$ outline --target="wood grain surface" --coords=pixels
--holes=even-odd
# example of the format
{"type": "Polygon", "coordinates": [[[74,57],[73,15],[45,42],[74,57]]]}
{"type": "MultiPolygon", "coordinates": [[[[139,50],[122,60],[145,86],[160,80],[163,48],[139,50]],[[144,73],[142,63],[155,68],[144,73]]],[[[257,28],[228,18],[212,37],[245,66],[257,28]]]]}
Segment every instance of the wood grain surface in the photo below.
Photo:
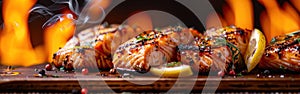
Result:
{"type": "MultiPolygon", "coordinates": [[[[33,91],[38,92],[69,92],[83,88],[88,88],[89,91],[102,92],[167,92],[171,90],[173,92],[187,91],[192,90],[191,92],[201,92],[206,85],[206,90],[212,89],[213,92],[215,87],[218,92],[227,91],[225,92],[233,91],[231,92],[258,91],[266,92],[273,91],[284,91],[288,92],[295,91],[295,92],[300,90],[300,76],[297,74],[286,74],[284,78],[281,78],[280,75],[274,75],[270,78],[266,76],[266,77],[257,78],[255,74],[251,74],[242,76],[235,77],[231,76],[226,76],[222,78],[216,76],[212,76],[208,78],[204,75],[187,77],[181,78],[160,78],[153,76],[135,76],[123,78],[118,74],[110,74],[107,72],[98,72],[90,73],[87,75],[83,75],[79,72],[74,72],[68,73],[61,71],[46,71],[46,74],[50,77],[35,77],[38,73],[37,69],[43,69],[43,65],[36,65],[38,66],[24,67],[18,67],[11,71],[14,72],[19,72],[22,74],[16,75],[5,75],[2,73],[0,77],[0,92],[29,92],[33,91]],[[108,76],[101,76],[102,73],[108,76]],[[154,82],[149,84],[148,82],[154,82]],[[56,77],[51,77],[54,75],[56,77]]],[[[3,71],[5,70],[7,66],[0,66],[0,70],[3,71]]]]}

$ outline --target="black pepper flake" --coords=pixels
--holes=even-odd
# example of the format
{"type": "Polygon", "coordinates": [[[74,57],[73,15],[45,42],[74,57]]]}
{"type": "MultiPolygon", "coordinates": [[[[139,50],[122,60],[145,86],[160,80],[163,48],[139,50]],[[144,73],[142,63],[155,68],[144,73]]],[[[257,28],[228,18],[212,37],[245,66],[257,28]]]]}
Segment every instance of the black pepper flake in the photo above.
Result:
{"type": "Polygon", "coordinates": [[[64,59],[63,62],[64,65],[67,65],[68,59],[64,59]]]}
{"type": "Polygon", "coordinates": [[[47,75],[46,74],[45,70],[43,69],[38,72],[38,73],[42,75],[43,76],[47,75]]]}
{"type": "Polygon", "coordinates": [[[265,70],[263,73],[265,76],[270,74],[270,71],[269,70],[265,70]]]}
{"type": "Polygon", "coordinates": [[[78,91],[80,90],[74,89],[72,90],[72,94],[82,94],[78,91]]]}
{"type": "Polygon", "coordinates": [[[205,50],[205,46],[200,46],[199,49],[200,52],[204,52],[205,50]]]}
{"type": "Polygon", "coordinates": [[[119,75],[118,77],[117,75],[117,78],[121,78],[123,77],[119,75]]]}
{"type": "Polygon", "coordinates": [[[103,73],[101,73],[100,76],[104,77],[105,76],[109,76],[107,74],[103,73]]]}
{"type": "Polygon", "coordinates": [[[261,78],[261,76],[262,75],[258,74],[257,73],[256,78],[261,78]]]}
{"type": "Polygon", "coordinates": [[[116,69],[110,69],[109,73],[112,74],[116,74],[116,69]]]}
{"type": "Polygon", "coordinates": [[[133,75],[132,75],[128,73],[124,73],[122,76],[122,78],[133,78],[133,75]]]}

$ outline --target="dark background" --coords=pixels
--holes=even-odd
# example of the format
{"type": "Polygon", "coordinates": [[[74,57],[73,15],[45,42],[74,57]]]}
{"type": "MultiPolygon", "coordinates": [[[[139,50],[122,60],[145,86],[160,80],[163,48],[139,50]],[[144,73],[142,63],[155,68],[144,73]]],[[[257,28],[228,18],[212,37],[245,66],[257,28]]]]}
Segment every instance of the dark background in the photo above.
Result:
{"type": "MultiPolygon", "coordinates": [[[[144,10],[160,10],[165,11],[174,15],[184,22],[185,25],[189,27],[193,27],[199,30],[199,31],[203,31],[206,29],[202,27],[204,26],[195,27],[194,26],[199,25],[200,21],[196,20],[194,20],[195,15],[194,17],[193,13],[190,13],[187,8],[179,6],[179,5],[172,0],[126,0],[126,1],[120,4],[111,11],[106,17],[104,22],[120,24],[127,18],[134,14],[135,10],[135,9],[144,10]],[[175,8],[171,9],[166,8],[168,6],[175,6],[173,7],[175,8]],[[131,8],[126,7],[131,5],[131,8]],[[146,6],[142,6],[140,5],[145,5],[146,2],[146,6]],[[181,12],[186,12],[184,13],[181,12]],[[119,18],[117,19],[114,18],[119,18]]],[[[66,4],[52,2],[51,0],[38,0],[36,6],[44,6],[48,8],[50,10],[42,9],[41,9],[37,11],[31,12],[29,18],[29,30],[30,32],[32,45],[35,46],[43,44],[43,30],[42,25],[54,15],[60,13],[64,10],[69,9],[68,5],[66,4]]],[[[260,14],[265,8],[256,0],[252,0],[254,7],[254,27],[260,29],[261,29],[260,20],[260,14]]],[[[227,14],[222,11],[222,6],[224,6],[228,5],[225,0],[209,0],[213,6],[216,12],[221,16],[225,14],[227,14]]],[[[2,11],[2,0],[0,0],[1,9],[0,12],[1,17],[0,18],[0,23],[1,27],[3,26],[2,11]]],[[[77,0],[79,4],[79,7],[81,8],[87,3],[83,0],[77,0]]],[[[277,0],[277,1],[281,6],[282,2],[287,2],[292,3],[288,0],[277,0]]],[[[290,5],[295,8],[293,4],[290,5]]]]}

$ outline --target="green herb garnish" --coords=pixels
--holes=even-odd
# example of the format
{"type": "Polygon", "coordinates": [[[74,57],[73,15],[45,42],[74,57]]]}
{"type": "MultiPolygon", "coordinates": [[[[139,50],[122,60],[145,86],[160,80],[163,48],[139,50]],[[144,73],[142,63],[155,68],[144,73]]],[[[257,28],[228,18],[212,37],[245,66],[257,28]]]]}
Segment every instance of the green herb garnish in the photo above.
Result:
{"type": "Polygon", "coordinates": [[[286,70],[287,68],[281,65],[279,67],[282,72],[286,73],[286,70]]]}
{"type": "Polygon", "coordinates": [[[272,38],[271,42],[269,43],[274,44],[276,42],[276,38],[272,38]]]}
{"type": "Polygon", "coordinates": [[[240,77],[244,75],[242,73],[238,73],[238,74],[236,75],[240,77]]]}
{"type": "Polygon", "coordinates": [[[167,63],[166,66],[169,67],[174,67],[182,65],[182,63],[180,62],[169,62],[171,63],[167,63]]]}
{"type": "Polygon", "coordinates": [[[137,36],[137,40],[139,41],[143,41],[150,40],[150,38],[146,37],[139,35],[141,36],[137,36]]]}
{"type": "Polygon", "coordinates": [[[219,46],[223,46],[227,44],[227,43],[226,39],[220,38],[216,38],[218,39],[215,39],[214,45],[219,46]]]}

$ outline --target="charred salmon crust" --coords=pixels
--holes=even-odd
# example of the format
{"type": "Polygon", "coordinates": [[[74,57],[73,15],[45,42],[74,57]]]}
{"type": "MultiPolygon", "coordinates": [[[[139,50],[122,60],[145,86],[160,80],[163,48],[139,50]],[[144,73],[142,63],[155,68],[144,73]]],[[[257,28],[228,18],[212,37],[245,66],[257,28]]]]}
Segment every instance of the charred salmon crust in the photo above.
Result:
{"type": "Polygon", "coordinates": [[[274,70],[274,71],[278,70],[283,71],[281,70],[286,70],[294,72],[300,72],[300,31],[298,31],[290,34],[278,36],[273,38],[269,45],[266,48],[262,58],[259,64],[259,68],[263,69],[267,69],[274,70]]]}
{"type": "Polygon", "coordinates": [[[243,59],[240,53],[239,49],[232,44],[227,42],[224,38],[220,37],[212,37],[204,36],[206,37],[196,38],[193,44],[187,45],[182,45],[178,46],[179,51],[178,52],[178,60],[182,62],[187,65],[191,65],[194,71],[199,71],[199,73],[206,73],[210,71],[219,71],[221,70],[227,72],[232,69],[238,72],[239,72],[246,69],[246,67],[243,61],[243,59]]]}
{"type": "Polygon", "coordinates": [[[163,29],[159,31],[151,30],[153,31],[146,31],[135,37],[135,38],[131,39],[123,44],[118,48],[114,54],[113,61],[114,67],[118,69],[121,69],[134,70],[138,72],[145,72],[149,71],[150,67],[161,67],[167,63],[167,62],[176,61],[177,52],[176,50],[178,45],[183,44],[188,44],[192,42],[195,35],[197,35],[193,29],[184,28],[180,27],[171,27],[163,29]]]}
{"type": "Polygon", "coordinates": [[[92,69],[96,68],[103,69],[109,69],[113,68],[112,60],[112,56],[111,54],[115,51],[117,47],[131,38],[137,35],[136,33],[142,32],[142,29],[138,27],[132,27],[125,25],[100,25],[82,31],[82,32],[78,33],[78,37],[74,37],[70,40],[68,42],[63,48],[56,52],[53,56],[53,63],[57,68],[64,67],[68,70],[84,68],[88,68],[92,69]],[[84,58],[88,58],[93,59],[93,62],[85,62],[84,58]],[[77,52],[77,50],[82,50],[83,52],[88,51],[84,55],[81,53],[77,52]],[[88,55],[93,55],[86,57],[87,53],[91,53],[88,55]],[[90,63],[94,63],[95,64],[90,64],[90,63]],[[92,57],[94,58],[89,58],[92,57]]]}
{"type": "Polygon", "coordinates": [[[228,42],[234,45],[240,50],[242,55],[244,55],[247,48],[247,44],[248,45],[252,30],[251,32],[251,30],[239,28],[235,26],[227,26],[227,27],[216,29],[218,28],[212,28],[207,30],[204,35],[206,36],[217,37],[222,37],[226,39],[227,41],[228,42]]]}

